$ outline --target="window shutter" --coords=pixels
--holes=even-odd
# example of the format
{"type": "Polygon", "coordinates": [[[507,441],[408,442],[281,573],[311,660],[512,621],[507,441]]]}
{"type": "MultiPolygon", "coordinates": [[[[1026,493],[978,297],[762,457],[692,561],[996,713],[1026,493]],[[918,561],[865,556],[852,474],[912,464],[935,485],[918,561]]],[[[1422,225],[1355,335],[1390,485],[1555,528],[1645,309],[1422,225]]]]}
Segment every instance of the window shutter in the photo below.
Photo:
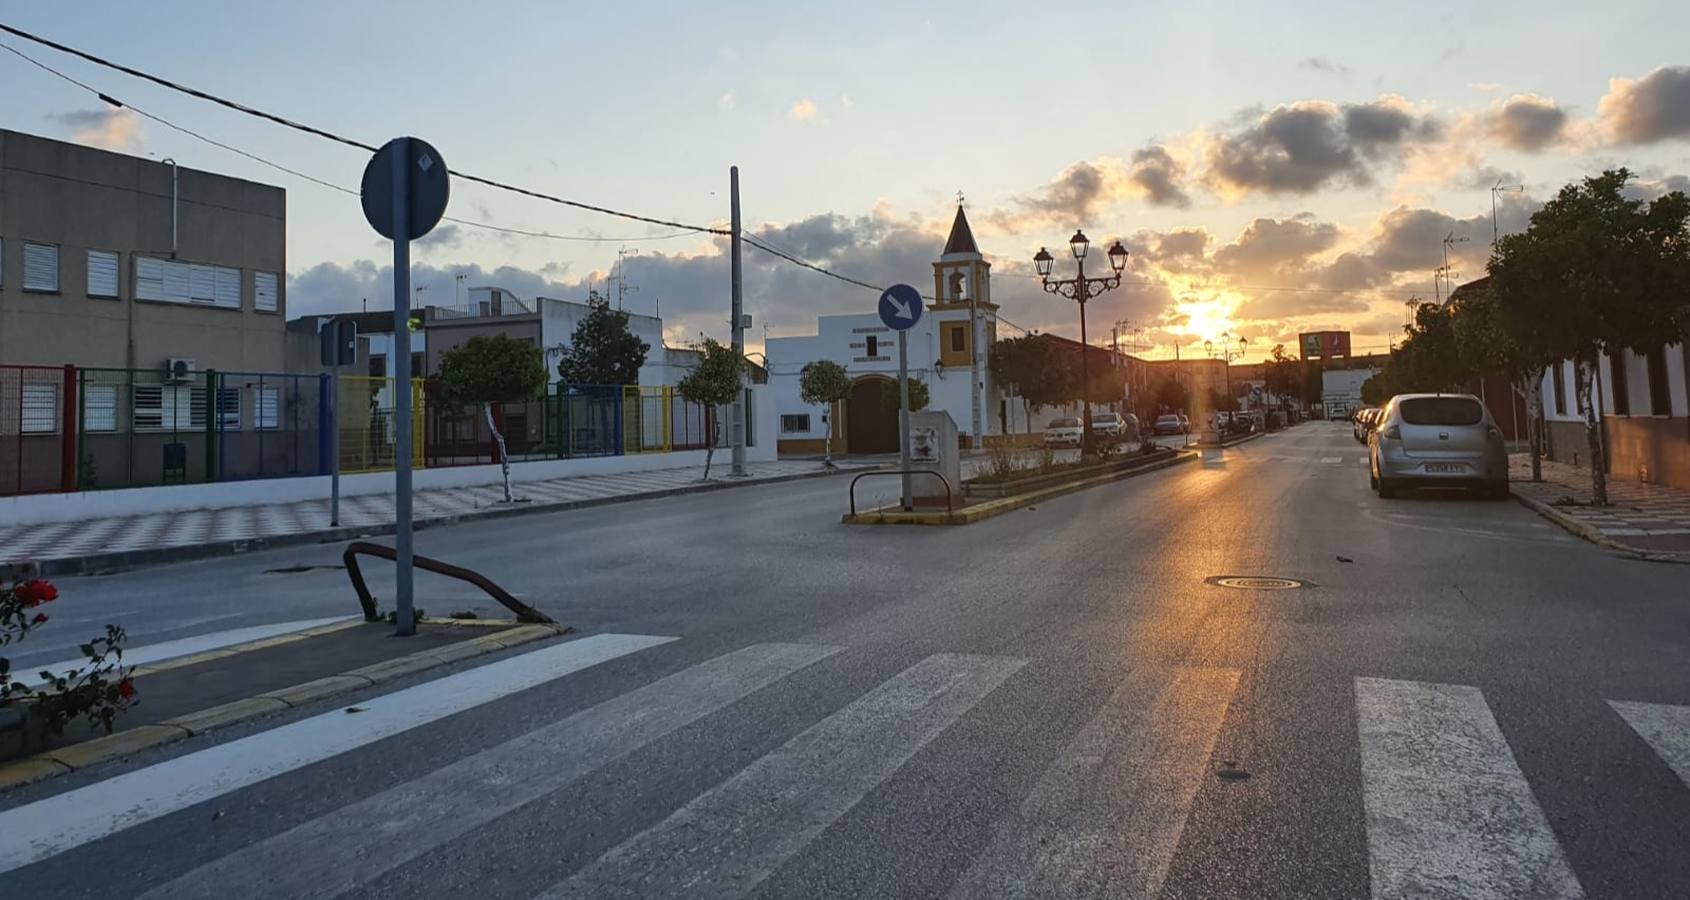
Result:
{"type": "Polygon", "coordinates": [[[139,431],[156,431],[162,429],[164,424],[163,413],[163,400],[164,388],[160,385],[135,385],[133,389],[133,406],[134,430],[139,431]]]}
{"type": "Polygon", "coordinates": [[[26,384],[21,385],[21,431],[25,434],[49,434],[57,431],[57,393],[56,386],[52,384],[26,384]]]}
{"type": "Polygon", "coordinates": [[[90,250],[87,255],[87,294],[92,297],[117,298],[119,283],[119,254],[104,251],[90,250]]]}
{"type": "Polygon", "coordinates": [[[275,312],[278,308],[278,277],[277,273],[257,272],[254,275],[254,287],[255,309],[260,311],[275,312]]]}
{"type": "Polygon", "coordinates": [[[55,292],[59,291],[59,248],[54,245],[24,243],[24,272],[23,289],[32,291],[55,292]]]}
{"type": "Polygon", "coordinates": [[[213,301],[217,306],[236,309],[242,308],[240,269],[213,267],[214,279],[214,288],[213,301]]]}
{"type": "Polygon", "coordinates": [[[279,388],[273,386],[261,385],[257,387],[256,400],[256,427],[260,429],[274,429],[278,427],[279,421],[279,388]]]}
{"type": "Polygon", "coordinates": [[[209,303],[216,301],[216,277],[213,267],[200,265],[190,266],[190,292],[189,296],[192,301],[209,303]]]}
{"type": "Polygon", "coordinates": [[[117,428],[117,388],[112,385],[93,385],[84,387],[82,401],[83,429],[89,432],[115,432],[117,428]]]}
{"type": "Polygon", "coordinates": [[[239,431],[241,426],[241,411],[240,392],[238,388],[217,388],[217,425],[219,430],[226,431],[239,431]]]}

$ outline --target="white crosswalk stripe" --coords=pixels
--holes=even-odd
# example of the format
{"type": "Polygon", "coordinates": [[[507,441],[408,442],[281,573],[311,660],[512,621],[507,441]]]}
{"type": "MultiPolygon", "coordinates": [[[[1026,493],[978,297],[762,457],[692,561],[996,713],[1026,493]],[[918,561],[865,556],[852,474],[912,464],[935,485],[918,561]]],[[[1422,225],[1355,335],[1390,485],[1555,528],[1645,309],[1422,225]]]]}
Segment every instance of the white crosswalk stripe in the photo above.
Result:
{"type": "Polygon", "coordinates": [[[606,661],[675,639],[640,635],[603,634],[553,645],[361,702],[362,712],[356,718],[335,710],[162,762],[0,813],[0,874],[47,858],[167,814],[606,661]]]}
{"type": "Polygon", "coordinates": [[[339,896],[645,745],[839,651],[838,647],[795,644],[755,645],[697,665],[250,846],[142,895],[148,898],[219,898],[227,896],[230,883],[262,884],[276,896],[322,898],[339,896]],[[375,854],[364,845],[371,835],[404,836],[375,854]],[[299,866],[300,859],[312,860],[312,866],[299,866]]]}
{"type": "Polygon", "coordinates": [[[939,653],[925,659],[809,729],[648,830],[622,843],[580,872],[540,896],[550,899],[570,897],[594,898],[670,896],[717,898],[746,896],[781,863],[795,854],[922,748],[1022,666],[1022,659],[939,653]]]}
{"type": "Polygon", "coordinates": [[[1679,706],[1630,702],[1610,701],[1610,704],[1674,771],[1686,785],[1690,787],[1690,706],[1679,706]]]}
{"type": "Polygon", "coordinates": [[[1358,677],[1355,683],[1373,899],[1444,898],[1451,900],[1503,900],[1507,898],[1580,898],[1585,895],[1479,689],[1465,686],[1358,677]]]}
{"type": "Polygon", "coordinates": [[[1129,678],[1063,752],[1020,808],[1000,823],[992,843],[951,893],[952,898],[1092,897],[1152,898],[1158,895],[1238,679],[1236,670],[1187,669],[1178,671],[1170,683],[1160,671],[1129,678]]]}

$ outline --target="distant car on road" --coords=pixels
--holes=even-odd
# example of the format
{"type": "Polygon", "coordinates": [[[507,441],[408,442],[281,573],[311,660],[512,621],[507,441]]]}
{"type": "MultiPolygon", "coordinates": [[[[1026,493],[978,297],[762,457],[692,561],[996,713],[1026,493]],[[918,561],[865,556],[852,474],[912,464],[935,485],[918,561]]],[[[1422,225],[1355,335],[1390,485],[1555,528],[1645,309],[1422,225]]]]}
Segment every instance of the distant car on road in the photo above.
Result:
{"type": "Polygon", "coordinates": [[[1061,417],[1052,420],[1048,423],[1043,433],[1043,444],[1048,447],[1069,446],[1077,447],[1081,444],[1084,429],[1081,420],[1076,417],[1061,417]]]}
{"type": "Polygon", "coordinates": [[[1503,437],[1484,404],[1476,396],[1463,394],[1406,394],[1393,397],[1381,411],[1368,439],[1371,483],[1381,498],[1390,498],[1403,489],[1420,486],[1467,487],[1499,501],[1509,496],[1507,458],[1503,437]]]}
{"type": "Polygon", "coordinates": [[[1169,414],[1158,417],[1153,424],[1153,433],[1158,436],[1171,435],[1179,435],[1187,433],[1189,429],[1188,424],[1184,421],[1184,417],[1176,414],[1169,414]]]}

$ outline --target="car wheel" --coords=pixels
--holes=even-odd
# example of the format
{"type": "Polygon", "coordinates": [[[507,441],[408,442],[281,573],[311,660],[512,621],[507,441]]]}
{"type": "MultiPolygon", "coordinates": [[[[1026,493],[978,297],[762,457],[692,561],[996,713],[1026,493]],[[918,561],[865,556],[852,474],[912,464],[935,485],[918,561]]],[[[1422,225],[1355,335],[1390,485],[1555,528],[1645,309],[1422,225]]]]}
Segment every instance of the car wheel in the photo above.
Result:
{"type": "Polygon", "coordinates": [[[1396,497],[1398,489],[1394,483],[1384,479],[1376,479],[1375,488],[1380,499],[1392,499],[1396,497]]]}
{"type": "Polygon", "coordinates": [[[1491,484],[1487,492],[1490,499],[1498,501],[1505,501],[1510,499],[1511,493],[1509,482],[1505,479],[1501,479],[1491,484]]]}
{"type": "Polygon", "coordinates": [[[1370,469],[1369,478],[1370,476],[1370,489],[1378,490],[1379,485],[1379,480],[1376,474],[1370,469]]]}

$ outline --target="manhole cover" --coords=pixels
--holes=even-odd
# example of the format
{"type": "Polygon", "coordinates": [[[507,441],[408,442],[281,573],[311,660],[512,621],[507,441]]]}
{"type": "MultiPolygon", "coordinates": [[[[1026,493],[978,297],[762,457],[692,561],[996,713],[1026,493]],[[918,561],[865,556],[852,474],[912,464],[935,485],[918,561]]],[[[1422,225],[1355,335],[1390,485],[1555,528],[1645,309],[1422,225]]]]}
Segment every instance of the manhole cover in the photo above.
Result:
{"type": "Polygon", "coordinates": [[[1271,591],[1299,589],[1314,586],[1310,582],[1294,579],[1265,576],[1213,576],[1204,580],[1209,584],[1221,587],[1245,590],[1267,590],[1271,591]]]}

